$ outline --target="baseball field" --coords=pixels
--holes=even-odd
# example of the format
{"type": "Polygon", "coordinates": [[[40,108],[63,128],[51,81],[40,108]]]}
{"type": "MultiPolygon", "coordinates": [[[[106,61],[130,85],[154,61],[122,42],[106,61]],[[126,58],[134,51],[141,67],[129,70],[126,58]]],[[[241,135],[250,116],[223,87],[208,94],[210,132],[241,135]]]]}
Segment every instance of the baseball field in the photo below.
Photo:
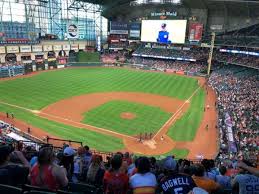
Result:
{"type": "MultiPolygon", "coordinates": [[[[155,155],[174,154],[179,157],[193,157],[198,154],[202,154],[210,158],[216,153],[216,132],[215,128],[216,116],[214,108],[215,98],[211,89],[204,86],[204,80],[190,77],[154,72],[148,72],[122,68],[70,68],[56,71],[48,71],[14,79],[0,80],[0,110],[2,118],[8,112],[14,114],[15,118],[13,122],[17,125],[30,126],[32,135],[42,138],[48,136],[80,141],[99,151],[107,151],[112,152],[125,150],[139,154],[155,155]]],[[[25,127],[20,128],[26,131],[25,127]]]]}

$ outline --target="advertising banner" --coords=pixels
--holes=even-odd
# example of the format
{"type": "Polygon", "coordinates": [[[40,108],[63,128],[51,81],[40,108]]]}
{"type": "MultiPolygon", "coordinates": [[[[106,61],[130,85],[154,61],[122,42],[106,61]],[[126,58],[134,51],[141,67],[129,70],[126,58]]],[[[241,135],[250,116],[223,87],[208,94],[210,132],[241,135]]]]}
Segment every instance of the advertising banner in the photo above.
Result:
{"type": "Polygon", "coordinates": [[[42,46],[40,45],[33,45],[32,47],[32,51],[35,52],[42,52],[42,46]]]}
{"type": "Polygon", "coordinates": [[[5,48],[6,47],[2,46],[0,48],[0,54],[5,54],[6,50],[5,52],[5,48]]]}
{"type": "Polygon", "coordinates": [[[68,51],[70,50],[70,45],[69,44],[67,45],[63,45],[63,50],[68,51]]]}
{"type": "Polygon", "coordinates": [[[62,45],[53,45],[53,49],[54,51],[58,51],[62,50],[62,45]]]}
{"type": "Polygon", "coordinates": [[[19,47],[17,46],[7,46],[6,49],[7,49],[7,53],[19,53],[19,47]]]}
{"type": "Polygon", "coordinates": [[[200,41],[202,38],[203,28],[203,24],[199,23],[190,23],[189,26],[189,41],[200,41]]]}
{"type": "Polygon", "coordinates": [[[69,26],[68,24],[67,31],[67,38],[70,39],[78,39],[79,35],[79,29],[77,25],[75,24],[70,24],[69,26]]]}
{"type": "Polygon", "coordinates": [[[79,50],[85,50],[85,44],[79,44],[79,50]]]}
{"type": "Polygon", "coordinates": [[[32,50],[30,45],[22,45],[24,46],[20,46],[20,52],[23,53],[30,53],[32,50]]]}
{"type": "Polygon", "coordinates": [[[44,51],[52,51],[52,45],[44,45],[43,48],[44,51]]]}
{"type": "Polygon", "coordinates": [[[73,50],[77,51],[78,49],[78,44],[72,44],[71,46],[71,50],[73,50]]]}
{"type": "Polygon", "coordinates": [[[135,38],[140,38],[141,24],[139,23],[130,23],[130,32],[129,30],[130,37],[135,38]]]}
{"type": "Polygon", "coordinates": [[[110,34],[128,34],[128,24],[123,22],[112,22],[111,20],[110,25],[110,34]]]}

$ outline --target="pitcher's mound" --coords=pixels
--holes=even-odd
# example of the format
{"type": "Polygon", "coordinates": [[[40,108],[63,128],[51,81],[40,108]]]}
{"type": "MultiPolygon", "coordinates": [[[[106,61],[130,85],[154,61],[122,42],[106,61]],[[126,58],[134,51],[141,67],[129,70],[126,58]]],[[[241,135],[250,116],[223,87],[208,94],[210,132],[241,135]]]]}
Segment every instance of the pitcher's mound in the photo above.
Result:
{"type": "Polygon", "coordinates": [[[120,116],[121,118],[131,120],[135,118],[137,116],[133,113],[128,112],[124,112],[120,114],[120,116]]]}

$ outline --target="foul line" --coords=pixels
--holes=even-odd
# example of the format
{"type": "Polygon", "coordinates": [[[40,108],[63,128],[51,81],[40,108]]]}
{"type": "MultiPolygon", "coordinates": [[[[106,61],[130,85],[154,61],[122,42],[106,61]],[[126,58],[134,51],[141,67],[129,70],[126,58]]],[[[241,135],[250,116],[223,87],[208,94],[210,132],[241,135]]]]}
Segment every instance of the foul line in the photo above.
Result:
{"type": "Polygon", "coordinates": [[[173,121],[177,118],[176,115],[177,117],[179,112],[180,114],[180,112],[187,102],[188,104],[192,98],[198,91],[202,86],[199,86],[187,100],[182,104],[179,108],[168,120],[158,131],[153,137],[152,139],[153,141],[155,137],[163,130],[165,126],[169,124],[169,123],[173,121]]]}
{"type": "Polygon", "coordinates": [[[119,133],[106,129],[90,125],[78,122],[65,118],[53,115],[35,110],[30,109],[20,106],[8,103],[1,101],[0,100],[0,104],[8,105],[9,106],[24,110],[36,114],[34,113],[39,114],[39,113],[45,115],[55,118],[60,119],[66,121],[68,121],[75,124],[90,128],[94,128],[92,129],[86,129],[88,130],[98,132],[103,132],[109,135],[113,134],[114,137],[114,135],[121,136],[121,138],[129,138],[131,139],[138,140],[137,138],[130,136],[119,133]]]}

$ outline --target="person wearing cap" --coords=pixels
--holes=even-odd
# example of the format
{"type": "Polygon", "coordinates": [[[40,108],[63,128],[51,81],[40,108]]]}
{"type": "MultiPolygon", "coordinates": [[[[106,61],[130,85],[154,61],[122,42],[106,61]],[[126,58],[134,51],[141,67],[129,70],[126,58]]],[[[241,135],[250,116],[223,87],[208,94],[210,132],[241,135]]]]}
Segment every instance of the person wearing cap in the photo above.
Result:
{"type": "Polygon", "coordinates": [[[63,152],[63,156],[61,161],[61,165],[65,168],[67,172],[67,176],[70,182],[71,180],[72,182],[72,178],[74,171],[74,157],[76,153],[76,151],[71,147],[66,147],[63,152]]]}
{"type": "Polygon", "coordinates": [[[154,194],[156,190],[157,184],[156,178],[154,174],[150,172],[150,162],[148,158],[146,157],[141,157],[138,159],[137,166],[137,173],[130,177],[129,184],[130,182],[130,187],[133,191],[133,193],[142,194],[154,194]]]}
{"type": "Polygon", "coordinates": [[[0,184],[5,184],[15,186],[21,185],[26,183],[29,172],[29,167],[30,165],[26,159],[21,152],[17,151],[12,152],[12,149],[10,145],[0,145],[0,184]],[[18,159],[22,162],[22,165],[14,164],[9,161],[11,152],[12,153],[15,154],[18,159]]]}
{"type": "Polygon", "coordinates": [[[169,194],[177,194],[179,193],[186,194],[192,190],[196,185],[194,181],[191,177],[186,174],[178,173],[177,170],[177,163],[172,156],[168,156],[168,157],[164,159],[162,167],[164,170],[164,177],[161,178],[158,190],[162,193],[169,194]]]}

